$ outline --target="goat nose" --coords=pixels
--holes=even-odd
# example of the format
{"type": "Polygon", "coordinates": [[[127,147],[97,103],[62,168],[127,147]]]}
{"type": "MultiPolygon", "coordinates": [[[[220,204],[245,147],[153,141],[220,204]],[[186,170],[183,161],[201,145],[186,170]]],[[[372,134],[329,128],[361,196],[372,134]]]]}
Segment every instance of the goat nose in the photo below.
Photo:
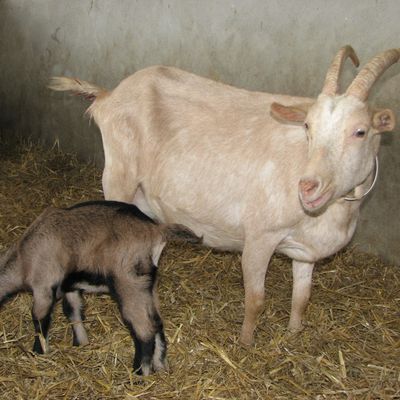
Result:
{"type": "Polygon", "coordinates": [[[301,179],[299,183],[299,189],[303,197],[309,197],[313,195],[316,191],[318,188],[320,184],[318,180],[312,179],[301,179]]]}

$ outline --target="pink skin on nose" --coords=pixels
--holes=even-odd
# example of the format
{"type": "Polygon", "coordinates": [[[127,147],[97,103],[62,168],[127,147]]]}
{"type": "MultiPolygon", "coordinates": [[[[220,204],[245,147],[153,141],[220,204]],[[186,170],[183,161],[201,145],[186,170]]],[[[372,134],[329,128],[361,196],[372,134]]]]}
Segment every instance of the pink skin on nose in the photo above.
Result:
{"type": "Polygon", "coordinates": [[[302,179],[299,183],[299,188],[300,198],[303,205],[306,210],[312,211],[316,210],[323,206],[330,198],[332,196],[332,192],[327,192],[322,194],[318,196],[318,190],[321,185],[319,181],[314,179],[302,179]]]}
{"type": "Polygon", "coordinates": [[[310,197],[314,194],[316,190],[319,186],[319,182],[315,180],[300,180],[299,184],[299,188],[303,199],[310,197]]]}

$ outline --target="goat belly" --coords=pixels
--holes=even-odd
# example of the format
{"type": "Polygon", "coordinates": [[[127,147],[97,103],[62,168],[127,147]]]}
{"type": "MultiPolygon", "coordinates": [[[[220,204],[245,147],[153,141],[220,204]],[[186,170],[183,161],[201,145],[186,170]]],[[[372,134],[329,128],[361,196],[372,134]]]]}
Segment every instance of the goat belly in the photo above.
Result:
{"type": "Polygon", "coordinates": [[[88,273],[83,271],[73,272],[66,276],[61,286],[63,292],[78,290],[82,290],[87,293],[109,293],[109,288],[107,282],[107,278],[99,274],[88,273]]]}
{"type": "Polygon", "coordinates": [[[156,219],[165,223],[175,223],[184,225],[193,231],[197,237],[203,237],[203,244],[215,248],[223,250],[241,251],[243,249],[244,237],[240,226],[227,226],[227,221],[221,221],[216,216],[215,220],[210,212],[209,214],[202,212],[196,213],[189,209],[185,209],[182,207],[175,207],[163,199],[159,196],[154,196],[154,198],[148,198],[147,201],[152,214],[154,214],[156,219]]]}

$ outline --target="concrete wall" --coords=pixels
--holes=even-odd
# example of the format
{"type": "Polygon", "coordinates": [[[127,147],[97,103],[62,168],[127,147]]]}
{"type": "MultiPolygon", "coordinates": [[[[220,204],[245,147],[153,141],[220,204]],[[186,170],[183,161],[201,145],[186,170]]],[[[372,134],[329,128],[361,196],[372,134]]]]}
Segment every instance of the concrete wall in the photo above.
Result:
{"type": "MultiPolygon", "coordinates": [[[[76,76],[111,89],[124,77],[143,67],[154,64],[173,65],[247,89],[311,96],[317,95],[321,87],[328,64],[338,48],[347,43],[353,44],[363,63],[382,50],[400,46],[400,2],[396,0],[331,1],[325,0],[59,0],[0,0],[0,129],[8,134],[30,135],[48,144],[58,142],[63,149],[77,151],[81,156],[102,162],[102,146],[100,136],[94,124],[90,127],[82,115],[87,104],[82,100],[58,93],[52,93],[45,88],[48,77],[55,75],[76,76]]],[[[397,133],[385,133],[381,155],[381,174],[377,187],[364,208],[356,239],[364,249],[379,254],[395,262],[400,263],[400,214],[398,209],[400,196],[400,138],[397,133]]],[[[400,118],[400,66],[396,65],[386,72],[374,89],[371,100],[383,106],[391,106],[400,118]]],[[[355,73],[348,64],[343,79],[346,85],[355,73]]]]}

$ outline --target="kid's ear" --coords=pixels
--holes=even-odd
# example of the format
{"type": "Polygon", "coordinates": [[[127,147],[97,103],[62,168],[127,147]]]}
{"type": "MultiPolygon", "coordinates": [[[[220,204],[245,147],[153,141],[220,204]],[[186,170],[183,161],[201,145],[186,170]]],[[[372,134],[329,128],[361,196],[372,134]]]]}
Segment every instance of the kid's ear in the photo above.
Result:
{"type": "Polygon", "coordinates": [[[383,109],[385,110],[378,110],[373,114],[372,123],[373,126],[378,132],[391,131],[395,128],[396,120],[395,116],[392,110],[388,109],[383,109]]]}
{"type": "Polygon", "coordinates": [[[272,117],[273,117],[280,122],[285,123],[294,124],[298,124],[300,125],[304,123],[308,110],[312,104],[304,104],[293,106],[285,106],[281,104],[274,102],[271,106],[270,112],[272,117]]]}

